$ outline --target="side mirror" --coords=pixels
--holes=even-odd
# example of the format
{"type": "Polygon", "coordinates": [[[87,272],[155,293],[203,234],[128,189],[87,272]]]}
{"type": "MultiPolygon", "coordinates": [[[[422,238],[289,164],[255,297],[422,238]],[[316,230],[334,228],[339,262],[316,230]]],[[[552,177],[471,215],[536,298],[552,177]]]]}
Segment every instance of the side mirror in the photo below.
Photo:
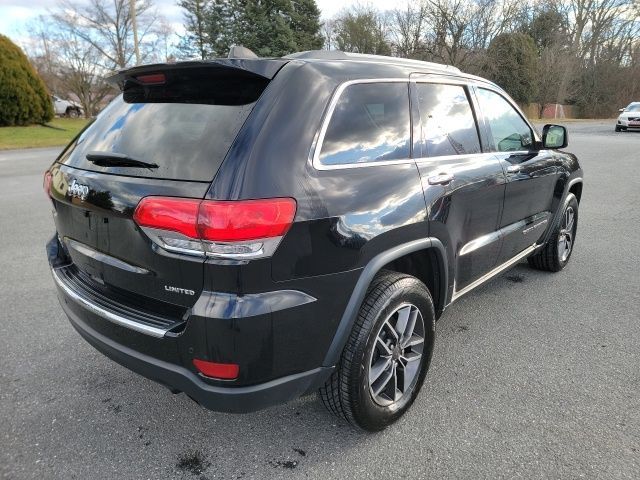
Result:
{"type": "Polygon", "coordinates": [[[566,128],[562,126],[552,124],[548,124],[543,127],[542,142],[544,148],[553,149],[565,148],[568,144],[568,134],[566,128]]]}
{"type": "Polygon", "coordinates": [[[621,108],[617,111],[622,112],[626,111],[625,110],[625,108],[621,108]]]}

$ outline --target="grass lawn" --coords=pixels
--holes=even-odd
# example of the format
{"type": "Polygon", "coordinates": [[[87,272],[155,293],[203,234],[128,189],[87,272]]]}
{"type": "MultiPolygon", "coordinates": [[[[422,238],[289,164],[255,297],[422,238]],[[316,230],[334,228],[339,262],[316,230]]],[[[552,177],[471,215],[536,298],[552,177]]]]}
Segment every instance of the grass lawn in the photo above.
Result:
{"type": "Polygon", "coordinates": [[[0,150],[7,149],[32,148],[39,147],[60,146],[65,145],[87,124],[88,120],[83,118],[78,119],[60,118],[55,118],[45,126],[38,125],[22,127],[0,127],[0,150]]]}

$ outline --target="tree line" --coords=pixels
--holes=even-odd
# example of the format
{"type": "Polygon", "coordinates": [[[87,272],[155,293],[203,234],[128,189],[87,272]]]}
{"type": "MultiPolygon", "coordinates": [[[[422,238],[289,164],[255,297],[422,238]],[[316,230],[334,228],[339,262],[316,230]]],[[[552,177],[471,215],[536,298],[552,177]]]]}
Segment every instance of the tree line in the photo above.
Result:
{"type": "MultiPolygon", "coordinates": [[[[574,105],[581,116],[590,117],[610,116],[620,107],[640,97],[640,3],[636,0],[415,0],[403,6],[387,10],[378,10],[366,4],[345,9],[331,19],[323,19],[315,0],[175,0],[184,12],[184,33],[178,36],[151,0],[135,0],[141,63],[225,57],[231,46],[242,45],[262,56],[280,56],[302,50],[329,49],[403,57],[449,64],[467,72],[492,79],[504,88],[521,104],[536,103],[542,106],[557,103],[574,105]]],[[[27,54],[51,91],[63,96],[70,94],[77,97],[88,115],[95,114],[113,91],[100,80],[108,71],[127,67],[135,64],[130,0],[91,0],[79,4],[73,0],[59,0],[57,6],[31,25],[27,54]]]]}
{"type": "Polygon", "coordinates": [[[538,103],[540,116],[545,105],[558,103],[575,105],[578,114],[585,117],[608,117],[631,101],[640,100],[640,2],[632,0],[420,0],[390,11],[379,11],[369,6],[353,8],[324,23],[323,30],[326,47],[349,51],[390,55],[455,65],[466,72],[486,77],[496,82],[521,104],[538,103]]]}

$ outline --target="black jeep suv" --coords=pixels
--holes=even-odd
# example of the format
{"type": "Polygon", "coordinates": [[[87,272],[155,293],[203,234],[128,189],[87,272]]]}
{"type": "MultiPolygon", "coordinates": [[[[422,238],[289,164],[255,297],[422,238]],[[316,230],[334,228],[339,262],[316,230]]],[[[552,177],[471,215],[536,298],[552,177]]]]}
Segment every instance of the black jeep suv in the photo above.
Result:
{"type": "Polygon", "coordinates": [[[248,412],[276,404],[316,390],[329,410],[366,430],[380,430],[399,418],[415,400],[425,377],[433,350],[436,320],[454,300],[526,257],[534,268],[558,272],[568,263],[575,239],[583,174],[574,155],[557,150],[567,145],[566,129],[548,124],[540,136],[513,102],[497,85],[446,66],[402,59],[331,52],[306,52],[276,59],[242,58],[143,66],[119,72],[109,79],[123,91],[62,153],[45,174],[45,189],[51,199],[57,232],[46,248],[61,303],[75,329],[94,347],[121,364],[217,411],[248,412]]]}

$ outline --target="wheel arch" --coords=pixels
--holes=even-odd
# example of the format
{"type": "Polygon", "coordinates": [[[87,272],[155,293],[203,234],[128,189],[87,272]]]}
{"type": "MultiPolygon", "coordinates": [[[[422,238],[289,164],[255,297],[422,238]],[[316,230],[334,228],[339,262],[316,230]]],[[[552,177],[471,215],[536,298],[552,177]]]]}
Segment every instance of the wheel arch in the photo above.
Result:
{"type": "Polygon", "coordinates": [[[573,193],[576,197],[579,204],[581,200],[582,191],[583,187],[583,183],[582,179],[574,179],[574,180],[569,186],[568,193],[573,193]]]}
{"type": "Polygon", "coordinates": [[[448,281],[448,268],[445,248],[441,241],[436,238],[430,237],[416,240],[402,244],[380,253],[370,260],[361,273],[356,284],[340,321],[332,342],[322,364],[332,366],[338,362],[368,289],[375,276],[383,269],[387,269],[400,273],[405,273],[415,276],[426,284],[433,298],[436,316],[440,315],[447,303],[448,281]]]}
{"type": "Polygon", "coordinates": [[[562,211],[567,200],[567,196],[571,193],[576,196],[578,203],[580,203],[582,193],[583,179],[581,175],[571,179],[565,184],[562,197],[554,213],[551,221],[542,241],[538,243],[540,248],[541,247],[548,242],[555,227],[560,220],[562,211]]]}

